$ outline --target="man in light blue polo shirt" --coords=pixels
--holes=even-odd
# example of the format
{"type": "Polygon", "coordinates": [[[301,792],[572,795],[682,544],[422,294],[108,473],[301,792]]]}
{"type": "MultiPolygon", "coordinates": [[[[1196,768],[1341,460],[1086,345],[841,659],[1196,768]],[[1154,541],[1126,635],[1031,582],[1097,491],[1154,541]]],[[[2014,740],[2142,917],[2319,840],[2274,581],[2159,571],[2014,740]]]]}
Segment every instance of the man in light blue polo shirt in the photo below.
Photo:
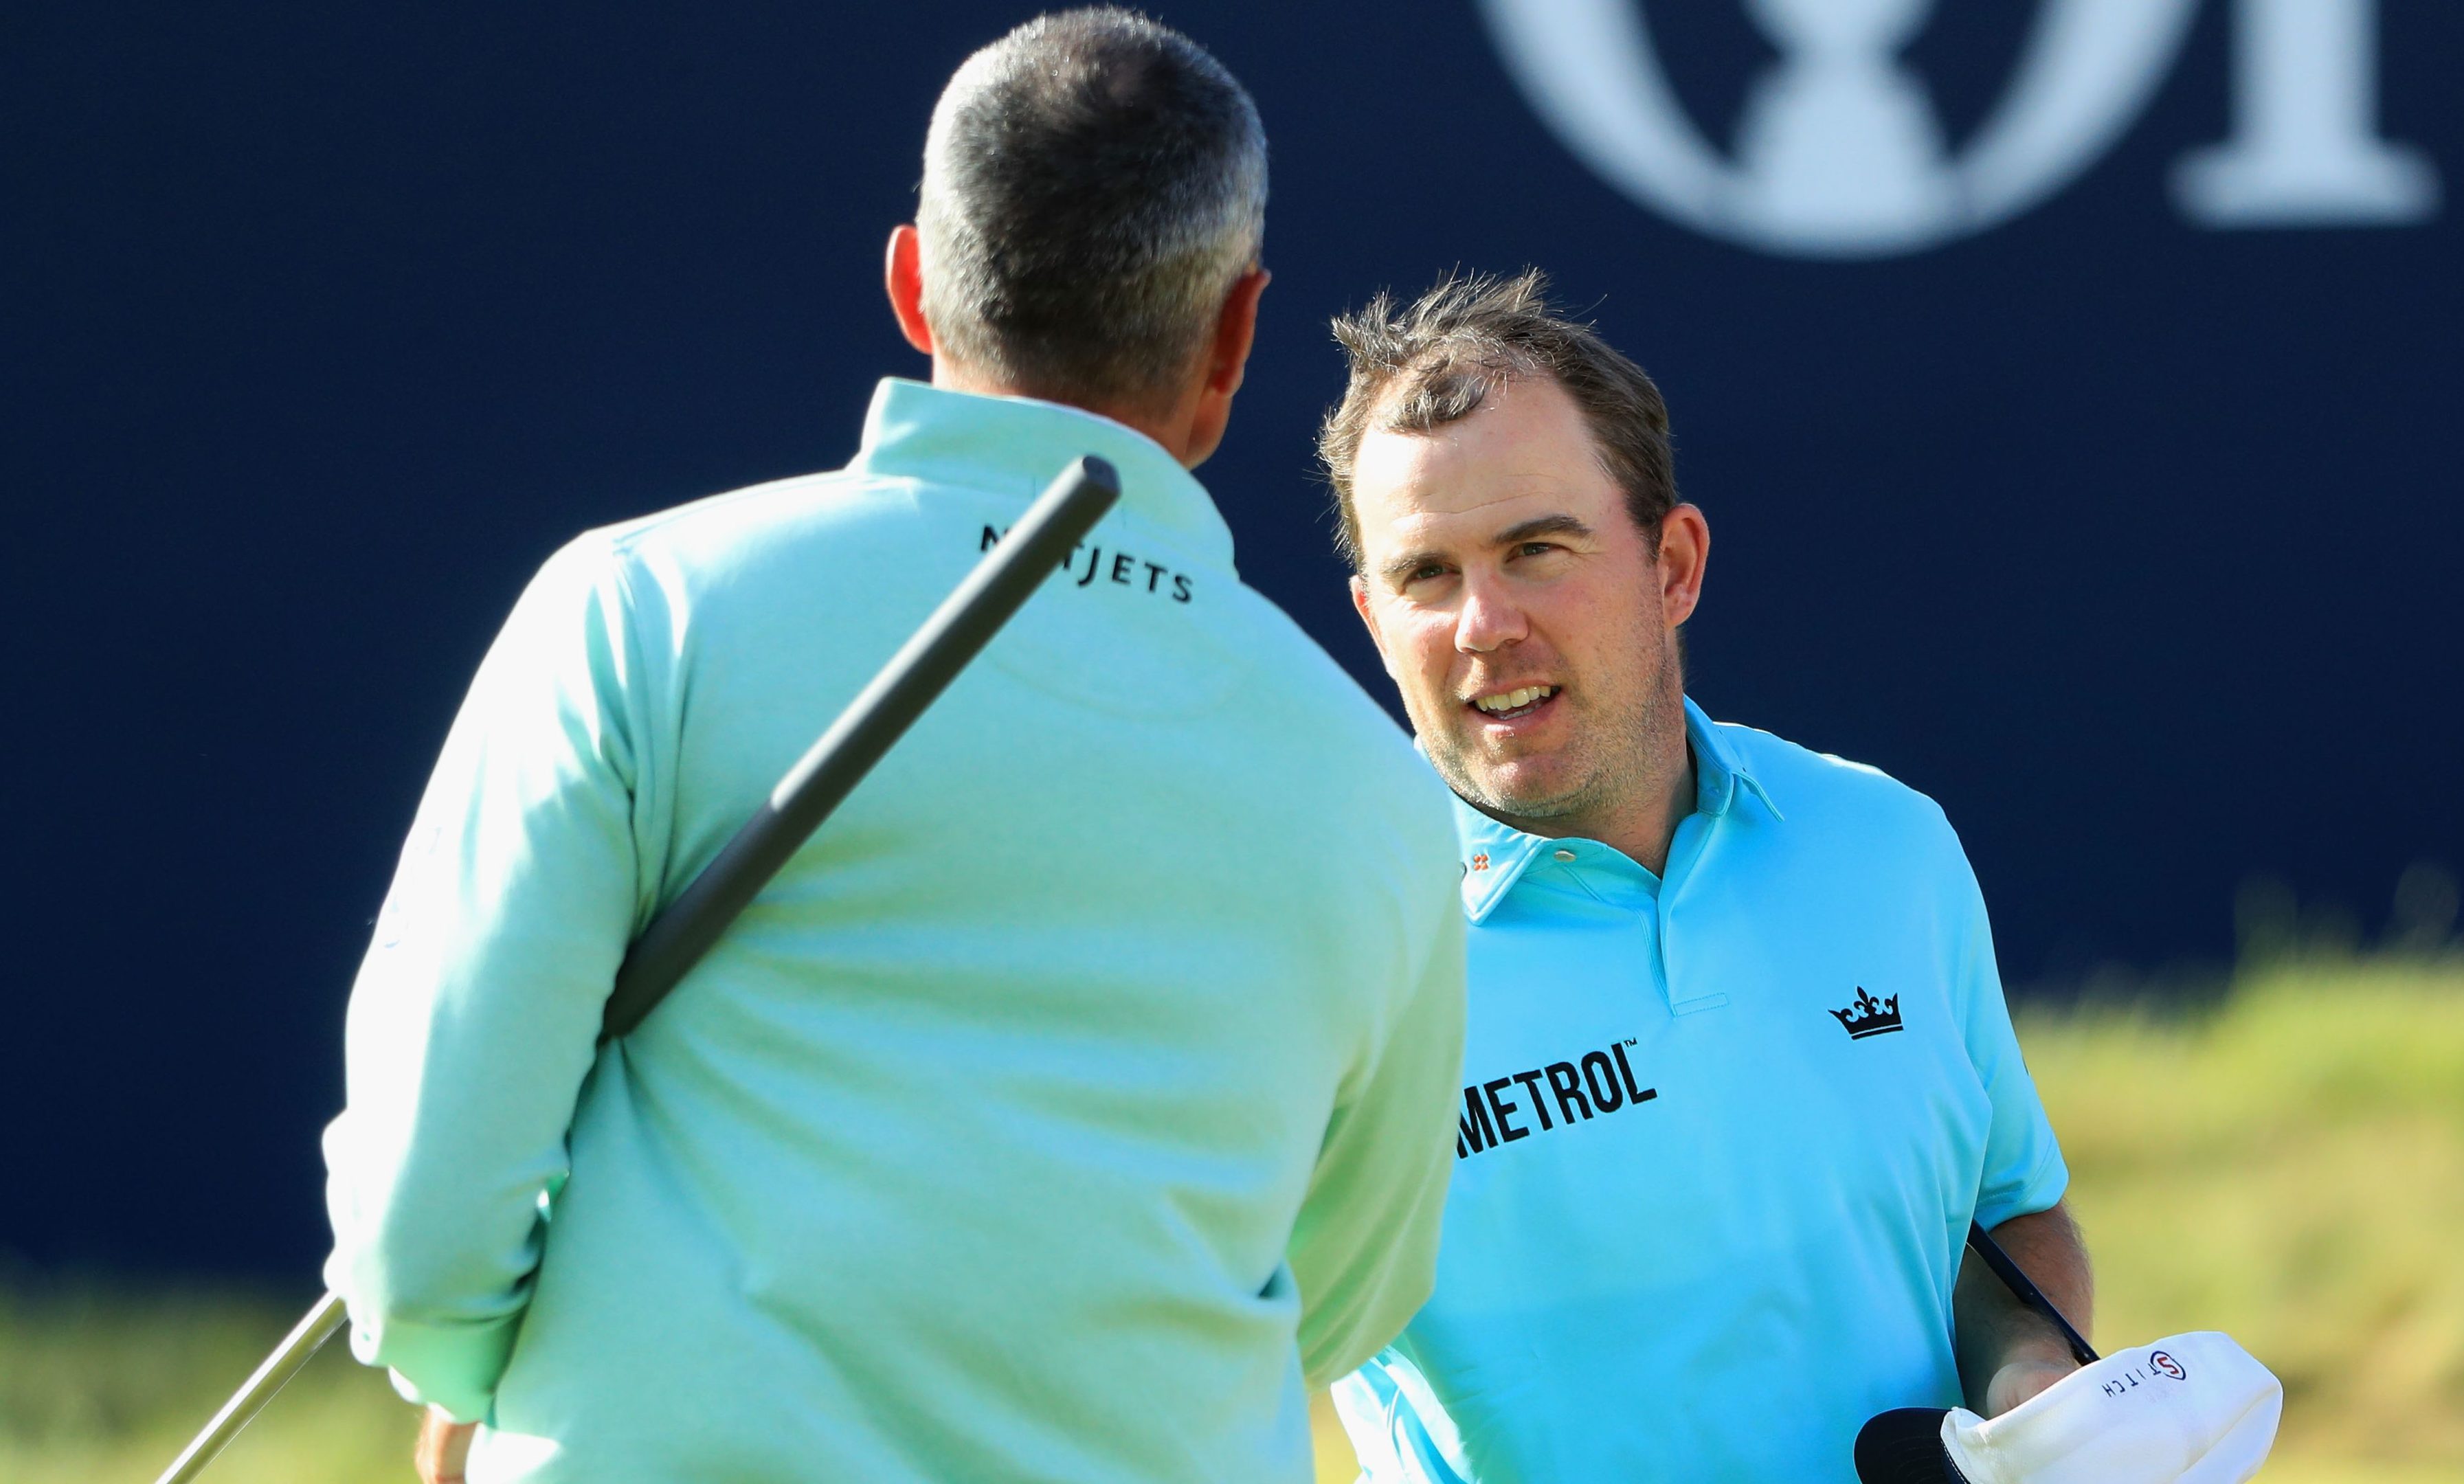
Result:
{"type": "Polygon", "coordinates": [[[2083,1331],[2088,1323],[2088,1264],[2061,1204],[2066,1168],[2013,1040],[1977,884],[1939,807],[1878,772],[1707,717],[1684,696],[1678,631],[1696,607],[1709,544],[1702,513],[1675,500],[1664,404],[1646,376],[1589,330],[1551,313],[1536,273],[1512,280],[1457,280],[1406,308],[1381,298],[1337,324],[1353,377],[1322,438],[1356,574],[1353,592],[1431,761],[1456,792],[1472,986],[1456,1163],[1435,1294],[1394,1346],[1337,1388],[1338,1409],[1374,1481],[1646,1480],[1676,1484],[1815,1484],[1854,1479],[1854,1435],[1871,1414],[1910,1405],[2006,1410],[2075,1367],[2058,1336],[1962,1258],[1971,1216],[1993,1231],[2083,1331]]]}
{"type": "Polygon", "coordinates": [[[327,1133],[333,1286],[349,1303],[354,1351],[433,1408],[421,1449],[429,1484],[681,1484],[681,1480],[1157,1484],[1309,1479],[1308,1393],[1385,1345],[1429,1291],[1451,1141],[1464,969],[1445,797],[1392,723],[1288,619],[1240,580],[1225,521],[1191,473],[1222,436],[1264,289],[1265,139],[1247,95],[1192,41],[1109,8],[1041,17],[973,57],[945,92],[929,135],[919,223],[892,236],[889,295],[935,382],[884,382],[848,468],[748,489],[582,535],[546,564],[495,644],[445,746],[350,1003],[347,1107],[327,1133]],[[787,768],[1067,461],[1091,452],[1118,468],[1121,502],[632,1036],[594,1045],[627,940],[695,878],[787,768]]]}

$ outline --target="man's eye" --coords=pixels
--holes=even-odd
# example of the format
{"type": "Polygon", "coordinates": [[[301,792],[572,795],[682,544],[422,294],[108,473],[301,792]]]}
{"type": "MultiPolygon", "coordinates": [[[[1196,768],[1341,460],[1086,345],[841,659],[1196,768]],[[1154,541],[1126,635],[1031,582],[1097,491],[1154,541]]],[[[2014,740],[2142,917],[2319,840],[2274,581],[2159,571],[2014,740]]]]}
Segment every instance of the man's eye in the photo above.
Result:
{"type": "Polygon", "coordinates": [[[1443,576],[1446,570],[1441,564],[1428,563],[1412,569],[1406,578],[1406,582],[1416,582],[1429,579],[1443,576]]]}
{"type": "Polygon", "coordinates": [[[1517,551],[1518,555],[1527,556],[1546,555],[1555,550],[1554,543],[1540,541],[1532,541],[1519,544],[1517,551]]]}

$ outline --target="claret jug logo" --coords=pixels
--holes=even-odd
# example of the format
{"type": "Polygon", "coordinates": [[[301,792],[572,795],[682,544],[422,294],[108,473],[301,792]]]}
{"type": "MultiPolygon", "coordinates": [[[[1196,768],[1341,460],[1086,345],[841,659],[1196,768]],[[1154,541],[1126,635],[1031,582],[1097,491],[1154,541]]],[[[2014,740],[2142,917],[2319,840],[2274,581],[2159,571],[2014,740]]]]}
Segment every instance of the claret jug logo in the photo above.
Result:
{"type": "MultiPolygon", "coordinates": [[[[2040,0],[2019,69],[1973,140],[1953,155],[1924,86],[1901,55],[1947,0],[1738,0],[1781,55],[1749,92],[1731,158],[1713,147],[1683,108],[1651,41],[1650,11],[1707,0],[1481,0],[1506,65],[1545,122],[1593,169],[1639,203],[1700,231],[1776,254],[1824,259],[1910,253],[1986,229],[2038,206],[2093,167],[2139,117],[2172,69],[2203,0],[2040,0]]],[[[2196,224],[2216,229],[2415,224],[2437,214],[2440,180],[2429,159],[2376,134],[2377,0],[2218,0],[2233,5],[2234,95],[2230,138],[2182,157],[2172,181],[2178,207],[2196,224]]]]}

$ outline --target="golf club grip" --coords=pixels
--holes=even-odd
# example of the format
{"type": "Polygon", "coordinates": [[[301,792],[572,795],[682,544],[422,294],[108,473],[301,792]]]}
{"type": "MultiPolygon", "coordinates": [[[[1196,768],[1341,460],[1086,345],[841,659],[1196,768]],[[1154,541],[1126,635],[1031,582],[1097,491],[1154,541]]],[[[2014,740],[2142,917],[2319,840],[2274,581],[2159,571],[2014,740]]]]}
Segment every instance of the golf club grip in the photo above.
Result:
{"type": "Polygon", "coordinates": [[[2075,1360],[2083,1366],[2095,1364],[2100,1357],[2067,1320],[1979,1223],[1971,1220],[1968,1243],[2021,1303],[2052,1321],[2065,1341],[2075,1360]]]}
{"type": "MultiPolygon", "coordinates": [[[[603,1020],[602,1042],[636,1028],[812,833],[1052,573],[1119,498],[1118,476],[1109,462],[1088,455],[1067,469],[881,670],[778,785],[763,807],[634,943],[616,979],[603,1020]]],[[[342,1299],[328,1292],[156,1482],[185,1484],[195,1477],[347,1320],[342,1299]]]]}
{"type": "Polygon", "coordinates": [[[619,971],[603,1018],[602,1042],[627,1035],[639,1025],[898,739],[1057,568],[1119,497],[1118,476],[1108,462],[1089,455],[1067,468],[847,708],[704,870],[635,940],[619,971]]]}

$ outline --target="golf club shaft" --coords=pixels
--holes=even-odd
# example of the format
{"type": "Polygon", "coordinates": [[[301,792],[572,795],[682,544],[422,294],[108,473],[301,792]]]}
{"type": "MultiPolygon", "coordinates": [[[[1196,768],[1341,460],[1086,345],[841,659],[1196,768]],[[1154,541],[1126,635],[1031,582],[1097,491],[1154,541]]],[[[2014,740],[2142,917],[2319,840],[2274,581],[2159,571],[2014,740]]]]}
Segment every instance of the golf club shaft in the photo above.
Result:
{"type": "Polygon", "coordinates": [[[160,1477],[156,1484],[182,1484],[195,1477],[345,1322],[346,1315],[341,1298],[328,1291],[160,1477]]]}
{"type": "Polygon", "coordinates": [[[637,1027],[822,822],[1067,556],[1118,496],[1117,477],[1107,462],[1088,456],[1067,469],[854,699],[705,869],[636,939],[619,971],[605,1014],[602,1040],[622,1037],[637,1027]]]}
{"type": "Polygon", "coordinates": [[[2094,1364],[2100,1357],[2045,1295],[1981,1225],[1972,1220],[1968,1244],[2022,1304],[2049,1320],[2064,1339],[2074,1358],[2082,1365],[2094,1364]]]}
{"type": "MultiPolygon", "coordinates": [[[[1091,456],[1073,462],[994,547],[778,784],[765,803],[697,877],[637,938],[620,969],[603,1018],[602,1043],[633,1031],[900,737],[1056,569],[1118,498],[1118,476],[1108,462],[1091,456]]],[[[342,1299],[328,1292],[156,1483],[187,1484],[345,1321],[342,1299]]]]}
{"type": "MultiPolygon", "coordinates": [[[[1941,1438],[1947,1409],[1933,1407],[1893,1408],[1871,1417],[1855,1439],[1854,1462],[1859,1484],[1968,1484],[1967,1477],[1951,1460],[1941,1438]]],[[[2051,1301],[1981,1224],[1972,1220],[1967,1242],[2002,1283],[2025,1306],[2050,1320],[2063,1337],[2075,1360],[2083,1366],[2095,1364],[2100,1358],[2051,1301]]]]}

